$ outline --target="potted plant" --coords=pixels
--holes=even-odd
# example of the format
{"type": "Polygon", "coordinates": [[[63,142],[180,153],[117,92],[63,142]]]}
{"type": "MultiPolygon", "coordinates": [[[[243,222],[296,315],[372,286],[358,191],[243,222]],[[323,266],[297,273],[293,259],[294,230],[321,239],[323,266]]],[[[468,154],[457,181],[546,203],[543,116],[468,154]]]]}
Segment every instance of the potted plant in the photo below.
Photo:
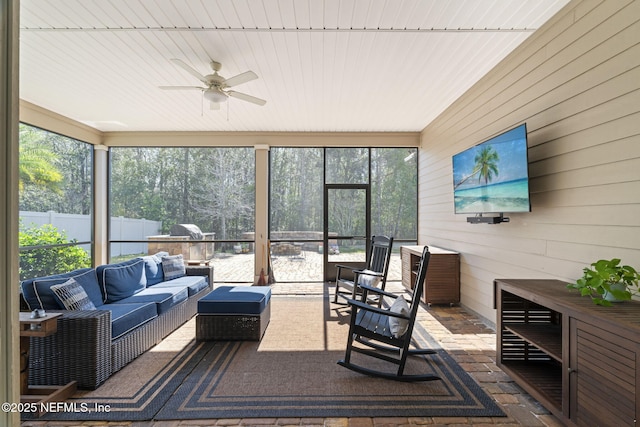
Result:
{"type": "Polygon", "coordinates": [[[600,260],[583,269],[583,276],[574,283],[568,285],[568,287],[580,290],[582,296],[590,296],[594,303],[603,306],[611,306],[613,302],[629,300],[638,293],[640,275],[633,267],[626,265],[620,265],[620,259],[615,258],[610,260],[600,260]]]}

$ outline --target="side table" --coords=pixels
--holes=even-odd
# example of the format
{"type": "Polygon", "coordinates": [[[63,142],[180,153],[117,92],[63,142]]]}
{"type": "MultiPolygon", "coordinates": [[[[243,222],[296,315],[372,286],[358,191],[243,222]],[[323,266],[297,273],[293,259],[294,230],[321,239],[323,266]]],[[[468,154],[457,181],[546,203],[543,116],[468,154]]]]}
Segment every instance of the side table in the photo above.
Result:
{"type": "MultiPolygon", "coordinates": [[[[429,245],[431,255],[424,284],[423,298],[423,302],[429,305],[434,304],[448,304],[452,305],[460,302],[460,286],[459,253],[454,251],[449,250],[429,245]]],[[[402,262],[402,283],[406,288],[411,290],[417,285],[415,282],[417,278],[417,268],[424,246],[401,246],[400,250],[402,262]]]]}
{"type": "Polygon", "coordinates": [[[69,382],[68,384],[60,386],[40,385],[29,386],[28,382],[29,372],[29,355],[30,341],[31,337],[45,337],[57,333],[57,319],[63,313],[48,313],[43,317],[33,319],[30,312],[19,312],[20,328],[20,334],[21,372],[20,377],[21,385],[20,390],[22,403],[38,403],[41,408],[47,406],[42,404],[55,401],[64,401],[70,397],[75,393],[77,386],[76,381],[69,382]]]}

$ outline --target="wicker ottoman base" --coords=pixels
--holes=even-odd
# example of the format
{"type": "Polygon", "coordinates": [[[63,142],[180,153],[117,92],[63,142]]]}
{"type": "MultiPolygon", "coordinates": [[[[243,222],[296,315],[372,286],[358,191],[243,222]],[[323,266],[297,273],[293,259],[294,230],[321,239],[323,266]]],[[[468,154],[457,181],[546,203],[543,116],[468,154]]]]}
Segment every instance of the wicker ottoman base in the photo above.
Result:
{"type": "Polygon", "coordinates": [[[221,287],[211,292],[198,301],[198,312],[196,318],[196,339],[200,341],[205,340],[249,340],[260,341],[270,320],[270,289],[265,287],[239,286],[235,287],[221,287]]]}
{"type": "Polygon", "coordinates": [[[196,339],[199,341],[216,340],[247,340],[260,341],[265,332],[270,319],[270,302],[260,315],[244,315],[200,314],[196,315],[196,339]]]}

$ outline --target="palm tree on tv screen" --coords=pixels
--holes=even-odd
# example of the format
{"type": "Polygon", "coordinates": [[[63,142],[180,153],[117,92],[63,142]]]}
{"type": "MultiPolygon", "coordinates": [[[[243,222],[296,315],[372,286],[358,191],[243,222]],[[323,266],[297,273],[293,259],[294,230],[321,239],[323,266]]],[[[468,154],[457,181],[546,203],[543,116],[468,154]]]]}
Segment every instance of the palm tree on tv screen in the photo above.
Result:
{"type": "Polygon", "coordinates": [[[492,180],[494,174],[497,175],[499,174],[498,168],[499,156],[496,150],[490,145],[482,148],[481,150],[474,159],[476,163],[474,169],[479,174],[478,178],[478,182],[484,179],[485,184],[492,180]]]}
{"type": "Polygon", "coordinates": [[[474,157],[475,164],[473,169],[470,174],[458,182],[455,186],[455,189],[471,178],[478,174],[478,183],[484,178],[485,184],[492,180],[494,174],[497,175],[499,174],[498,168],[499,156],[496,150],[490,145],[481,148],[483,149],[474,157]]]}

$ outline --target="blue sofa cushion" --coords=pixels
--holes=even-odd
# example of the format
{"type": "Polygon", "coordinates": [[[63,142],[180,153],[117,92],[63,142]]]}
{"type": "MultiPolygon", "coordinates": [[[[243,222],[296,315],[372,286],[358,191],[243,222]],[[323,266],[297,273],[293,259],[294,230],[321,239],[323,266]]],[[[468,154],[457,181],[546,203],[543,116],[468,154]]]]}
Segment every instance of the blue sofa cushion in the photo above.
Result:
{"type": "Polygon", "coordinates": [[[193,296],[202,290],[208,287],[208,279],[203,276],[184,276],[179,278],[168,281],[165,281],[154,286],[157,288],[168,287],[185,287],[188,289],[188,293],[189,297],[193,296]]]}
{"type": "Polygon", "coordinates": [[[270,300],[271,294],[271,288],[262,286],[222,286],[209,293],[198,301],[198,314],[259,315],[266,307],[270,300]]]}
{"type": "Polygon", "coordinates": [[[64,309],[64,307],[58,298],[51,289],[51,286],[61,284],[72,278],[83,287],[89,298],[96,307],[104,303],[102,294],[99,283],[96,276],[96,271],[92,268],[84,268],[65,273],[43,277],[28,279],[21,282],[21,287],[24,298],[28,305],[30,310],[41,308],[46,309],[64,309]]]}
{"type": "Polygon", "coordinates": [[[96,268],[98,280],[102,287],[105,303],[111,303],[116,302],[131,296],[141,291],[146,288],[145,261],[139,257],[134,259],[114,264],[103,265],[96,268]]]}
{"type": "Polygon", "coordinates": [[[156,303],[129,303],[125,304],[117,303],[112,303],[96,307],[100,310],[107,310],[111,311],[112,339],[118,338],[123,335],[141,325],[157,317],[158,315],[156,303]]]}
{"type": "Polygon", "coordinates": [[[167,256],[170,254],[167,252],[158,252],[158,253],[141,257],[145,262],[145,274],[147,282],[146,286],[151,286],[164,281],[164,276],[162,266],[162,256],[167,256]]]}
{"type": "Polygon", "coordinates": [[[145,303],[152,302],[157,304],[157,310],[159,315],[164,313],[174,306],[188,299],[188,287],[161,287],[157,285],[145,289],[132,296],[119,301],[118,303],[126,304],[129,303],[145,303]]]}
{"type": "Polygon", "coordinates": [[[70,278],[62,284],[51,286],[51,289],[61,302],[65,309],[70,310],[95,310],[96,308],[94,304],[90,299],[82,286],[73,278],[70,278]]]}

